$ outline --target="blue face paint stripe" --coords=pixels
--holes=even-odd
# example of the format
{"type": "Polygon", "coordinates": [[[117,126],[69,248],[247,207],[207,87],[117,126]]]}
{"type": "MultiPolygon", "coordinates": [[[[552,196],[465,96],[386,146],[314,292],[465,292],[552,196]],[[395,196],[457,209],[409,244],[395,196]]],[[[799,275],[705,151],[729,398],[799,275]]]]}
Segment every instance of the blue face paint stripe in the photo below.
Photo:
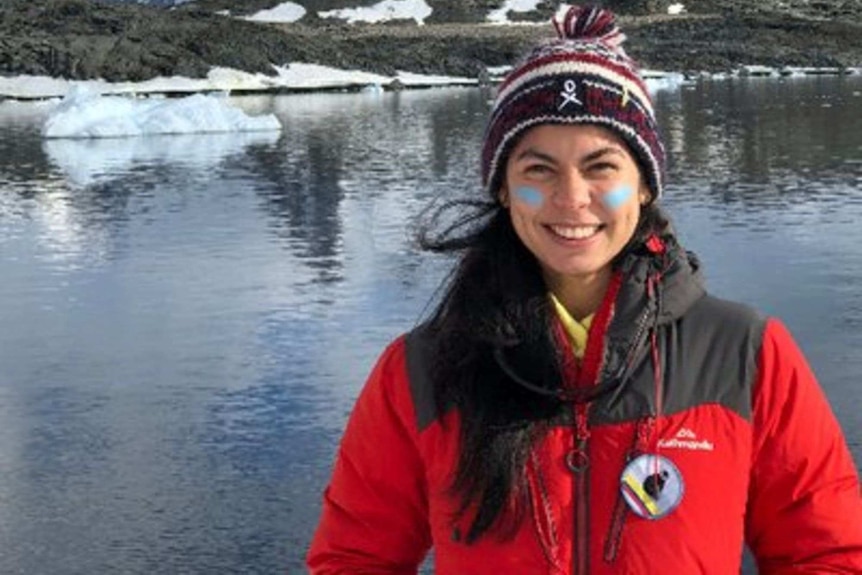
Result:
{"type": "Polygon", "coordinates": [[[634,190],[630,186],[622,185],[603,195],[603,201],[608,208],[616,210],[620,208],[634,194],[634,190]]]}
{"type": "Polygon", "coordinates": [[[515,196],[524,203],[532,207],[540,207],[544,201],[544,196],[539,190],[529,187],[524,186],[516,188],[515,192],[515,196]]]}

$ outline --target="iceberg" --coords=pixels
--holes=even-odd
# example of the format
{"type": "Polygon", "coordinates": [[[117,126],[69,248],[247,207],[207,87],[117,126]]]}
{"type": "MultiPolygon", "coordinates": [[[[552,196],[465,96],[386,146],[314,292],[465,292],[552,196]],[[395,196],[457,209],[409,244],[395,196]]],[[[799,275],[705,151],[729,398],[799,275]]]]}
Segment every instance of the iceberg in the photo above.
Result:
{"type": "Polygon", "coordinates": [[[252,117],[236,107],[230,106],[226,96],[198,94],[178,99],[145,99],[117,96],[103,96],[82,86],[74,86],[49,114],[42,127],[42,135],[46,138],[107,138],[130,137],[160,134],[193,134],[238,132],[281,131],[281,125],[275,115],[252,117]]]}
{"type": "Polygon", "coordinates": [[[277,145],[281,133],[273,131],[258,131],[237,133],[157,135],[143,138],[106,139],[86,138],[56,138],[44,140],[42,146],[48,160],[60,170],[69,184],[81,188],[97,184],[102,184],[125,177],[135,172],[172,167],[180,168],[191,174],[211,174],[228,160],[245,153],[251,147],[268,147],[277,145]]]}

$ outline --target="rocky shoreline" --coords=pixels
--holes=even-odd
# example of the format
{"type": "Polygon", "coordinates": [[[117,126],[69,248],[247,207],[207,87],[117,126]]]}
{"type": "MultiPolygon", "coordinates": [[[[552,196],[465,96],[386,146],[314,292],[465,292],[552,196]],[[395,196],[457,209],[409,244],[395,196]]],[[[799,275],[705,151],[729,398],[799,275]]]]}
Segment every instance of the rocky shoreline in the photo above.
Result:
{"type": "MultiPolygon", "coordinates": [[[[424,24],[340,24],[317,19],[293,24],[265,24],[226,16],[214,10],[218,4],[194,3],[175,10],[128,4],[105,4],[90,0],[5,0],[0,7],[0,75],[8,77],[27,75],[80,80],[102,79],[110,82],[143,81],[156,77],[182,76],[201,79],[215,66],[272,75],[274,66],[298,61],[392,75],[397,71],[482,78],[490,67],[509,65],[529,44],[552,33],[549,25],[496,26],[472,22],[448,22],[424,24]]],[[[714,10],[678,15],[619,15],[619,24],[628,36],[627,50],[644,68],[688,73],[733,71],[747,65],[858,69],[862,66],[862,8],[859,2],[820,2],[841,17],[827,18],[808,12],[749,7],[715,3],[714,10]]]]}

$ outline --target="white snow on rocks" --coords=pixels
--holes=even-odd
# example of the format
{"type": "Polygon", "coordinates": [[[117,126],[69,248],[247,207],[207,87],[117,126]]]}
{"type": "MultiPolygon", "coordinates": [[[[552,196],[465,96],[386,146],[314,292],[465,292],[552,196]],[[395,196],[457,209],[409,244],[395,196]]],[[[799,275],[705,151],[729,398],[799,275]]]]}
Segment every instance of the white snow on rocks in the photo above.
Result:
{"type": "Polygon", "coordinates": [[[370,7],[360,7],[318,12],[319,16],[323,18],[334,18],[346,20],[350,24],[359,22],[374,23],[396,20],[415,20],[417,24],[423,25],[425,20],[432,14],[432,8],[423,0],[384,0],[370,7]]]}
{"type": "Polygon", "coordinates": [[[292,2],[286,2],[269,9],[263,10],[245,18],[245,19],[253,21],[279,23],[283,22],[292,23],[297,21],[304,17],[307,11],[302,5],[292,2]]]}

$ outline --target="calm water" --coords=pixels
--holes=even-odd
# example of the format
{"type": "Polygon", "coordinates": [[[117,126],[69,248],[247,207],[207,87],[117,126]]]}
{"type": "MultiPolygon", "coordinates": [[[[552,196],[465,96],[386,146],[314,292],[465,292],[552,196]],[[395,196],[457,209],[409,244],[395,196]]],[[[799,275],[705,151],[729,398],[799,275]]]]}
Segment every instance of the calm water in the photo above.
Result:
{"type": "MultiPolygon", "coordinates": [[[[251,112],[275,111],[285,127],[283,135],[173,137],[87,142],[43,142],[37,134],[47,106],[4,103],[0,109],[0,415],[0,573],[299,573],[341,427],[372,362],[388,340],[417,322],[447,263],[417,254],[409,242],[410,223],[429,199],[474,192],[477,152],[489,95],[475,89],[399,93],[239,98],[236,103],[251,112]]],[[[862,229],[862,77],[712,82],[655,95],[673,164],[666,201],[684,241],[703,256],[713,292],[752,303],[785,319],[815,366],[859,462],[862,458],[862,229]]]]}

